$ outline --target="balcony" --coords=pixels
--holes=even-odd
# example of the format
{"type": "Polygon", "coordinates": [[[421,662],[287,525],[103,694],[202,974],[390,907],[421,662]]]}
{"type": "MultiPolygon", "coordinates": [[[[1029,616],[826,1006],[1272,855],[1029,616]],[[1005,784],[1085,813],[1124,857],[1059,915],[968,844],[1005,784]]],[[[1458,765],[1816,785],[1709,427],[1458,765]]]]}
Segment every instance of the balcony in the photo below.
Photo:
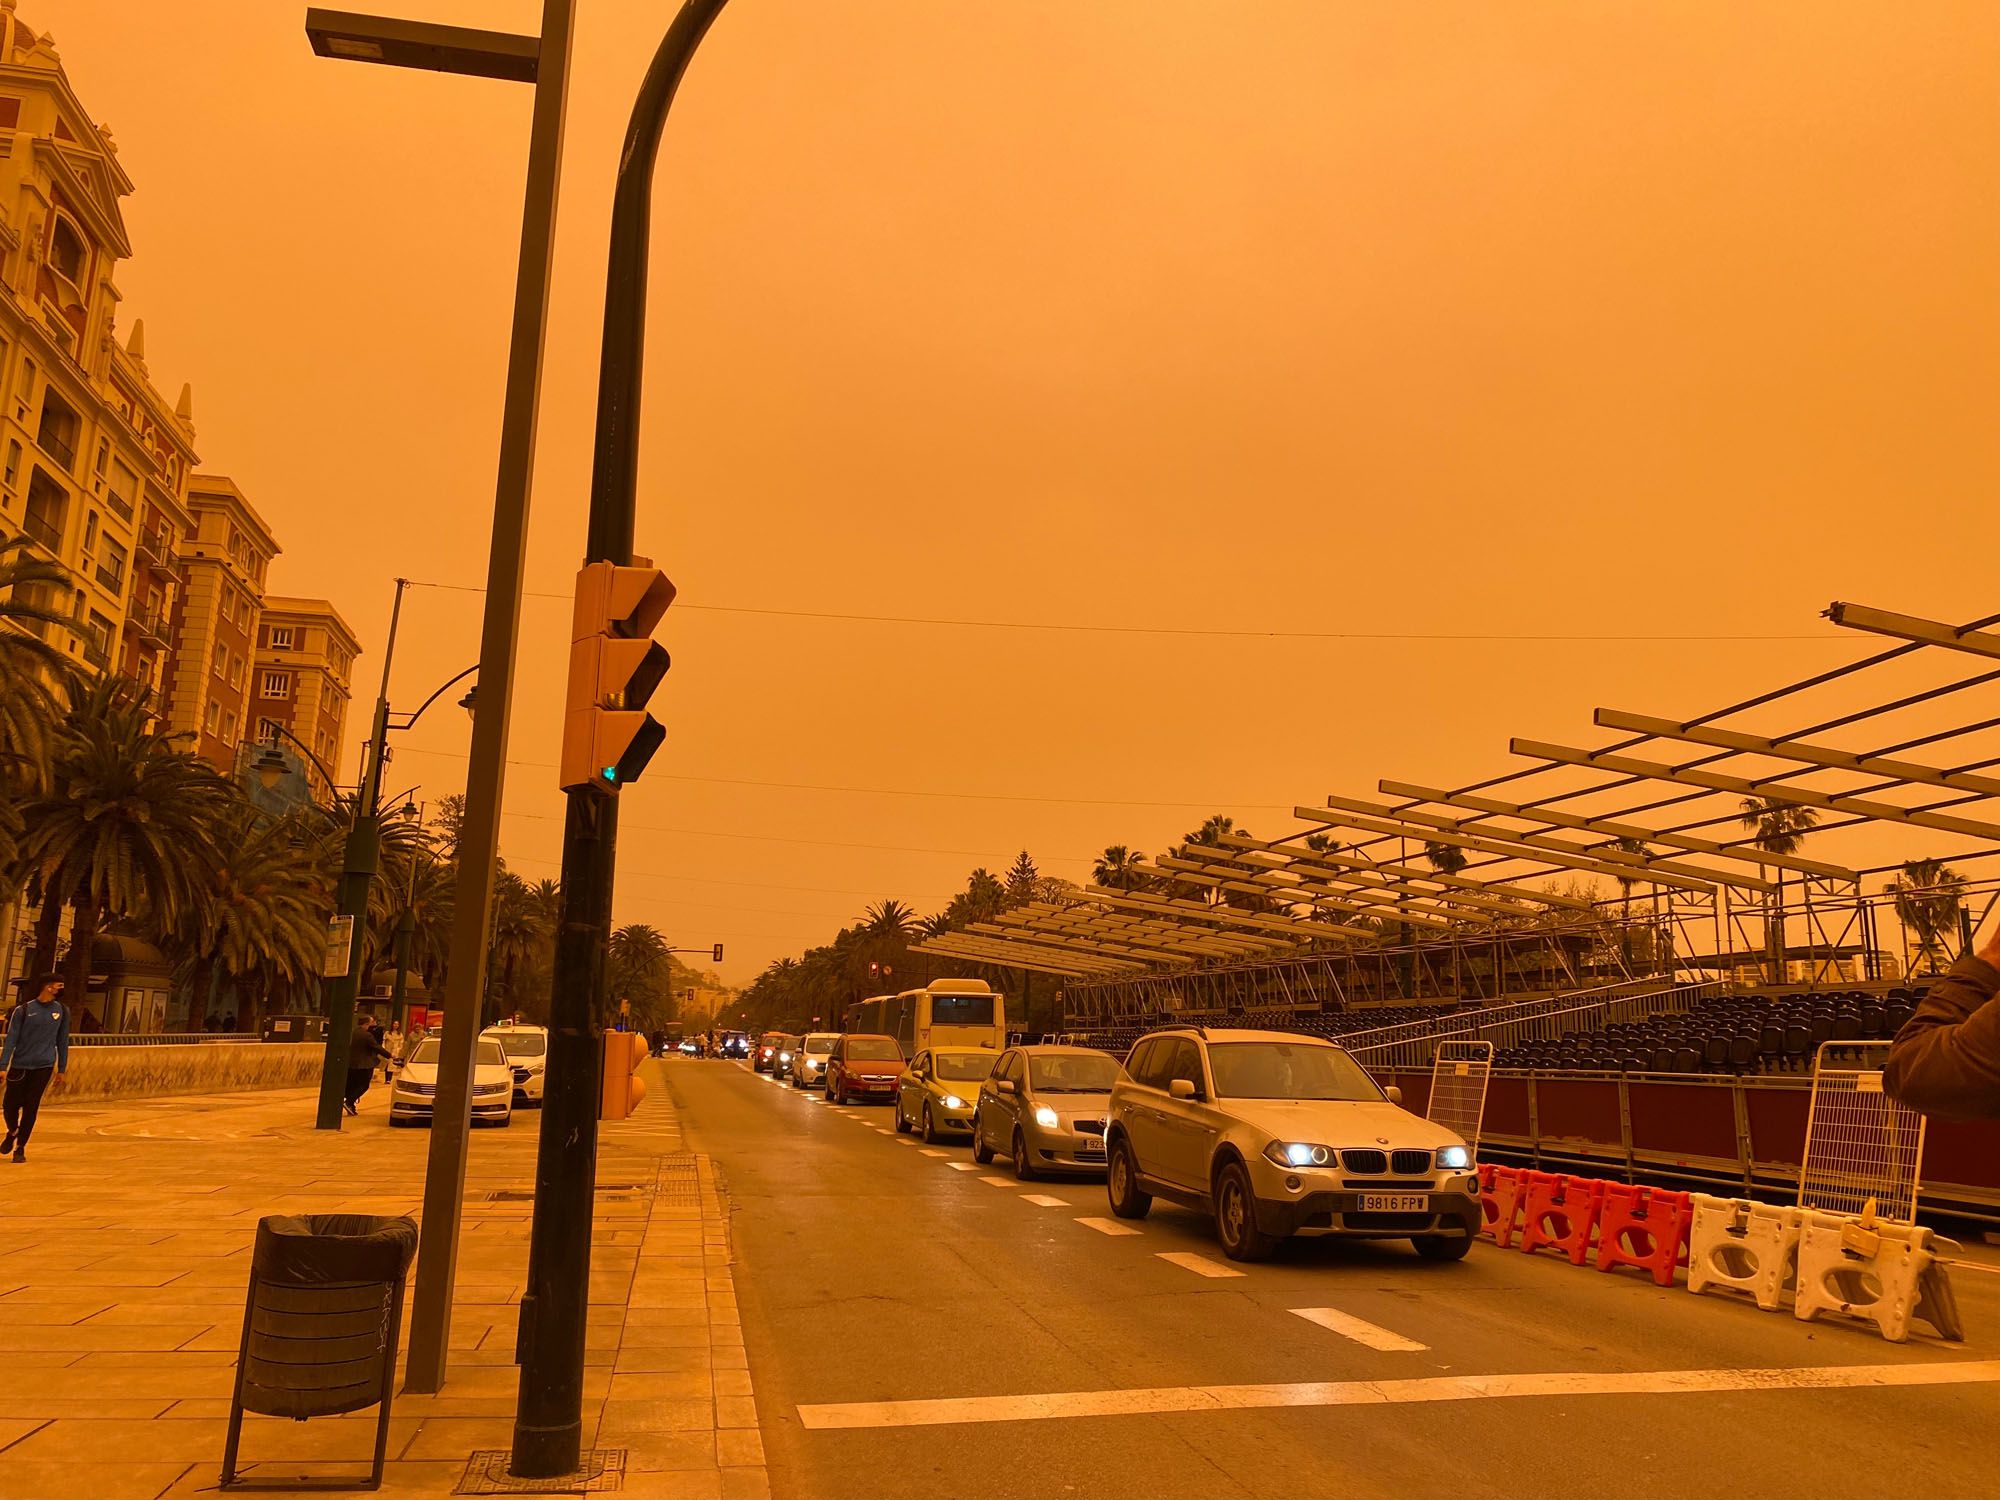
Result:
{"type": "Polygon", "coordinates": [[[26,513],[23,524],[26,534],[34,541],[59,557],[63,546],[63,530],[60,518],[31,508],[26,513]]]}
{"type": "Polygon", "coordinates": [[[126,628],[144,644],[164,648],[171,644],[169,621],[163,612],[134,607],[126,616],[126,628]]]}
{"type": "Polygon", "coordinates": [[[136,553],[140,563],[163,573],[171,570],[174,560],[173,548],[168,534],[163,527],[149,527],[140,529],[136,541],[136,553]]]}
{"type": "Polygon", "coordinates": [[[106,563],[98,563],[95,567],[94,572],[98,583],[115,595],[122,593],[124,579],[123,567],[114,568],[106,563]]]}
{"type": "Polygon", "coordinates": [[[76,460],[75,448],[55,424],[44,421],[37,437],[37,442],[44,452],[55,458],[66,472],[74,473],[76,460]]]}

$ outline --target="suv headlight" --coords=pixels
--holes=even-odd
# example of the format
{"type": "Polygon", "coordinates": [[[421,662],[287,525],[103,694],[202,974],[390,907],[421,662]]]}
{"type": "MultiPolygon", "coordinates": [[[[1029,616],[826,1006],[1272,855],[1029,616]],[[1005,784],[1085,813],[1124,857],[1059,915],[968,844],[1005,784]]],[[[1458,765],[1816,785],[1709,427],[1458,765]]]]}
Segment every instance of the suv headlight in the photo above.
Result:
{"type": "Polygon", "coordinates": [[[1059,1127],[1060,1120],[1056,1111],[1049,1106],[1043,1105],[1036,1108],[1034,1117],[1037,1124],[1043,1128],[1052,1129],[1059,1127]]]}
{"type": "Polygon", "coordinates": [[[804,1065],[806,1072],[811,1073],[819,1071],[823,1063],[811,1058],[807,1058],[804,1065]]]}
{"type": "Polygon", "coordinates": [[[1459,1171],[1469,1170],[1473,1165],[1471,1151],[1463,1144],[1454,1144],[1440,1149],[1437,1153],[1437,1164],[1441,1169],[1459,1171]]]}
{"type": "Polygon", "coordinates": [[[1333,1166],[1337,1160],[1337,1152],[1331,1147],[1318,1143],[1274,1141],[1264,1149],[1264,1155],[1276,1165],[1291,1168],[1333,1166]]]}
{"type": "Polygon", "coordinates": [[[956,1110],[965,1108],[965,1102],[957,1095],[948,1093],[942,1101],[945,1109],[956,1110]]]}

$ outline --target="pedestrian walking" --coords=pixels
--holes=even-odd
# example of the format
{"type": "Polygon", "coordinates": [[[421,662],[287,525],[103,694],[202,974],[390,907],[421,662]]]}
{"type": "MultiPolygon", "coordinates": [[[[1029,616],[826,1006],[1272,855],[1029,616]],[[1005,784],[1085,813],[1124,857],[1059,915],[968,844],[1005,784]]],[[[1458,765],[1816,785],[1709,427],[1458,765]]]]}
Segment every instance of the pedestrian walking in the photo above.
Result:
{"type": "Polygon", "coordinates": [[[350,1116],[358,1114],[358,1102],[371,1085],[375,1068],[389,1055],[381,1042],[382,1031],[377,1022],[357,1018],[350,1042],[348,1075],[344,1103],[345,1112],[350,1116]]]}
{"type": "Polygon", "coordinates": [[[1919,1111],[1961,1118],[2000,1118],[2000,928],[1981,949],[1962,955],[1943,979],[1935,981],[1894,1040],[1884,1068],[1883,1083],[1890,1096],[1919,1111]]]}
{"type": "Polygon", "coordinates": [[[4,1091],[0,1093],[0,1113],[4,1114],[5,1136],[0,1141],[0,1156],[10,1155],[14,1163],[25,1162],[25,1148],[32,1133],[43,1096],[51,1083],[61,1084],[65,1079],[70,1036],[70,1013],[61,998],[65,982],[55,974],[39,975],[28,988],[32,997],[14,1007],[0,1052],[0,1074],[4,1074],[4,1091]]]}
{"type": "Polygon", "coordinates": [[[381,1040],[386,1053],[382,1064],[385,1084],[393,1082],[394,1073],[403,1056],[404,1036],[400,1024],[393,1021],[381,1040]]]}

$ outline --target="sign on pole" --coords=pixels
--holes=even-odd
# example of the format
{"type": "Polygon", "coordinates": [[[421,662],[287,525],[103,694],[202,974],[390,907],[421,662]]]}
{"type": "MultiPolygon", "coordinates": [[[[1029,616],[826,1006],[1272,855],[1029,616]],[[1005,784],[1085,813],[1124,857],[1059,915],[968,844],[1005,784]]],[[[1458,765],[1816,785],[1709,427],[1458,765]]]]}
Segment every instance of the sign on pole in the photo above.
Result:
{"type": "Polygon", "coordinates": [[[347,976],[351,965],[355,918],[350,915],[339,915],[330,919],[322,972],[323,977],[338,978],[347,976]]]}

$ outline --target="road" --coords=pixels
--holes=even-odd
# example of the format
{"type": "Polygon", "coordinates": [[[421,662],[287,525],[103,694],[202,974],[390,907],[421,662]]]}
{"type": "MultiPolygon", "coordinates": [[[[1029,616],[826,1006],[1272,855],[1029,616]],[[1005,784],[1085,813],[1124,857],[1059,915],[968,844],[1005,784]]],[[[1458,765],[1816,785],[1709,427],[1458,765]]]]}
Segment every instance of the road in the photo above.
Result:
{"type": "Polygon", "coordinates": [[[1463,1264],[1422,1263],[1404,1246],[1294,1242],[1266,1265],[1228,1265],[1201,1217],[1159,1204],[1135,1233],[1111,1234],[1100,1182],[1014,1183],[1004,1160],[975,1171],[963,1145],[934,1152],[892,1132],[887,1108],[838,1109],[728,1063],[684,1061],[665,1069],[692,1146],[714,1157],[730,1204],[741,1313],[775,1496],[1046,1500],[1061,1495],[1179,1500],[1313,1496],[1502,1496],[1600,1489],[1680,1495],[1710,1486],[1758,1496],[1868,1496],[1920,1470],[1930,1500],[1990,1493],[1989,1433],[2000,1419],[2000,1367],[1978,1335],[2000,1326],[2000,1257],[1980,1246],[1955,1281],[1973,1342],[1955,1347],[1923,1336],[1897,1347],[1867,1332],[1826,1326],[1481,1244],[1463,1264]]]}

